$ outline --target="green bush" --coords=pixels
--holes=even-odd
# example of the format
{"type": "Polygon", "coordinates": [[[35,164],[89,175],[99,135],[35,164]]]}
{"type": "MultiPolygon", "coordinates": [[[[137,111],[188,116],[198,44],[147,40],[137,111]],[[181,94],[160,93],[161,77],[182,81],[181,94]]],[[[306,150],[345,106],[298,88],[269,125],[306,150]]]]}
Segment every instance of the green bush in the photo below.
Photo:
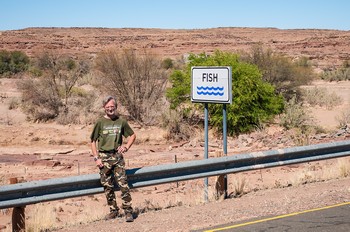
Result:
{"type": "Polygon", "coordinates": [[[11,60],[10,53],[8,51],[2,50],[0,52],[0,74],[2,75],[8,72],[9,72],[10,68],[9,67],[10,62],[11,64],[11,60]]]}
{"type": "MultiPolygon", "coordinates": [[[[232,98],[233,103],[227,106],[228,134],[231,135],[249,131],[262,125],[262,123],[266,122],[275,115],[281,113],[283,109],[284,101],[280,95],[276,95],[274,87],[270,84],[263,81],[260,73],[256,66],[238,61],[238,55],[226,52],[217,51],[212,55],[201,54],[197,55],[191,54],[189,57],[189,62],[184,70],[175,70],[170,77],[170,81],[173,87],[168,89],[166,95],[171,104],[171,108],[177,108],[183,111],[189,111],[188,109],[197,107],[199,109],[203,109],[203,104],[190,104],[191,78],[191,67],[196,66],[232,66],[232,98]]],[[[209,104],[210,124],[220,131],[222,128],[222,104],[209,104]]]]}
{"type": "Polygon", "coordinates": [[[162,61],[162,65],[161,66],[165,69],[170,69],[174,67],[174,64],[172,59],[171,58],[167,58],[162,61]]]}
{"type": "Polygon", "coordinates": [[[5,50],[1,50],[0,53],[0,75],[11,75],[26,71],[28,69],[30,60],[28,56],[24,53],[20,51],[14,51],[10,52],[5,50]]]}

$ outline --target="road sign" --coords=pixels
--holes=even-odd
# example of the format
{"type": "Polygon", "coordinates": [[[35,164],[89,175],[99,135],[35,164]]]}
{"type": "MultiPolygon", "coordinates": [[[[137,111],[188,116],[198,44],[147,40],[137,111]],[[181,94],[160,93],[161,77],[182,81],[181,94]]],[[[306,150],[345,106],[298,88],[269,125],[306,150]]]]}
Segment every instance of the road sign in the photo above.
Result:
{"type": "Polygon", "coordinates": [[[196,67],[192,67],[191,72],[192,76],[191,95],[191,102],[215,103],[232,104],[232,74],[231,67],[222,66],[208,67],[202,67],[198,66],[196,67]]]}

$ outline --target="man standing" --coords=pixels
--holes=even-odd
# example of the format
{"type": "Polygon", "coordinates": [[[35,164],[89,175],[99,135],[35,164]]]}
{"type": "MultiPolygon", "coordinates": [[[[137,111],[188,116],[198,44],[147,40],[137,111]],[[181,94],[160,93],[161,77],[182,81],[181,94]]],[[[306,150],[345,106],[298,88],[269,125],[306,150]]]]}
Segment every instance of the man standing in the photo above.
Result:
{"type": "Polygon", "coordinates": [[[114,191],[114,179],[121,189],[122,208],[125,213],[127,222],[131,222],[134,220],[133,216],[132,199],[130,194],[130,190],[128,185],[123,154],[128,151],[136,139],[136,135],[125,119],[120,118],[116,113],[117,106],[116,97],[109,96],[103,100],[103,106],[105,113],[104,117],[97,120],[91,135],[91,147],[94,160],[99,169],[101,183],[104,189],[107,201],[110,208],[110,213],[106,215],[105,220],[116,218],[119,214],[119,207],[117,206],[116,197],[114,191]],[[123,145],[123,137],[128,138],[126,145],[123,145]]]}

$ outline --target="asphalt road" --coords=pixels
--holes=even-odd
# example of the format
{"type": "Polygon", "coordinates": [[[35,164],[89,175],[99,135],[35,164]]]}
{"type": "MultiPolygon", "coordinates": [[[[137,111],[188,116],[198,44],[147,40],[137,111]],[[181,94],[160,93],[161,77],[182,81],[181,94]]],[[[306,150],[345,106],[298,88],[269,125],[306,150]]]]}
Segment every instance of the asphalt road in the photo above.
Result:
{"type": "Polygon", "coordinates": [[[350,202],[346,202],[340,204],[314,209],[283,215],[267,218],[261,218],[229,225],[228,224],[212,228],[201,230],[207,232],[221,231],[228,232],[253,232],[257,231],[262,232],[268,231],[269,232],[280,232],[284,231],[289,232],[350,232],[350,202]]]}

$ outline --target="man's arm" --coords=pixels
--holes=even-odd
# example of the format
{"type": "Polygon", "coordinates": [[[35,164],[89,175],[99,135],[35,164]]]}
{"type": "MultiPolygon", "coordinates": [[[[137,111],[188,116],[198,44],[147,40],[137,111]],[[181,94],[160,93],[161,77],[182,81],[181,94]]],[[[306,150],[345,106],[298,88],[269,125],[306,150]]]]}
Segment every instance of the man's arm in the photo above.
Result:
{"type": "Polygon", "coordinates": [[[91,141],[91,148],[92,154],[95,160],[95,158],[98,158],[97,144],[96,143],[98,142],[94,141],[91,141]]]}
{"type": "Polygon", "coordinates": [[[128,151],[136,139],[136,134],[135,133],[129,137],[128,140],[127,144],[125,145],[128,151]]]}
{"type": "Polygon", "coordinates": [[[133,134],[128,137],[128,141],[126,145],[124,146],[119,146],[117,149],[118,153],[123,153],[128,151],[134,142],[136,138],[136,134],[135,133],[133,134]]]}
{"type": "Polygon", "coordinates": [[[97,141],[91,141],[91,148],[93,157],[95,162],[98,167],[103,167],[103,165],[101,159],[99,159],[98,154],[97,145],[97,141]]]}

